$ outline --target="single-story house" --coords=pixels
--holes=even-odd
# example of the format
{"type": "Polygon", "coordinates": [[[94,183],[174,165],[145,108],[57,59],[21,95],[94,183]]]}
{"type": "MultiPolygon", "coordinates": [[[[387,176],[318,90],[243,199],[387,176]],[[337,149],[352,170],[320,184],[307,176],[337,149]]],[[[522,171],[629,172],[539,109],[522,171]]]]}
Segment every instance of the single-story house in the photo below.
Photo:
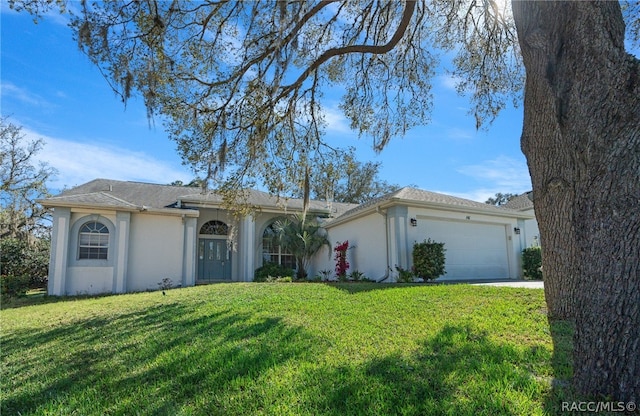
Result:
{"type": "MultiPolygon", "coordinates": [[[[42,205],[53,208],[53,222],[48,293],[54,295],[120,293],[158,289],[166,278],[175,286],[191,286],[201,283],[225,281],[252,281],[255,269],[267,261],[294,266],[294,258],[271,240],[273,221],[302,210],[302,200],[278,198],[261,191],[246,191],[246,203],[258,208],[254,212],[239,219],[224,208],[222,197],[214,193],[202,193],[199,188],[97,179],[41,201],[42,205]]],[[[456,197],[410,188],[404,188],[361,205],[311,201],[309,212],[322,219],[330,242],[349,240],[351,248],[348,254],[352,270],[357,269],[371,279],[388,282],[396,281],[395,265],[411,268],[411,246],[428,238],[445,243],[447,279],[516,279],[521,277],[520,251],[528,245],[526,228],[535,218],[532,211],[492,206],[456,197]]],[[[334,270],[334,264],[330,250],[325,249],[316,255],[309,271],[313,275],[322,270],[334,270]]]]}

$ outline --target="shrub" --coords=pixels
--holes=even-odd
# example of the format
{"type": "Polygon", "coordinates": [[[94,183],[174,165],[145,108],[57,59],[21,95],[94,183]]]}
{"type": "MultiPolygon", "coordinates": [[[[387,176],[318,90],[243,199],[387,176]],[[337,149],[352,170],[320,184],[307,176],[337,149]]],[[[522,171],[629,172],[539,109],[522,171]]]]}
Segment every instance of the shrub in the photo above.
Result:
{"type": "Polygon", "coordinates": [[[265,282],[272,283],[291,283],[293,280],[291,276],[278,277],[268,276],[265,281],[265,282]]]}
{"type": "Polygon", "coordinates": [[[254,280],[256,282],[266,282],[269,278],[294,277],[294,270],[285,266],[274,263],[269,262],[260,267],[255,271],[254,280]]]}
{"type": "Polygon", "coordinates": [[[26,294],[27,290],[29,289],[30,277],[26,275],[0,275],[0,294],[3,299],[22,296],[26,294]]]}
{"type": "Polygon", "coordinates": [[[398,272],[398,282],[403,283],[410,283],[414,282],[414,273],[410,270],[405,269],[400,266],[396,265],[395,267],[398,272]]]}
{"type": "Polygon", "coordinates": [[[349,279],[353,281],[359,281],[364,280],[366,279],[365,274],[357,270],[353,270],[349,275],[349,279]]]}
{"type": "Polygon", "coordinates": [[[39,288],[46,287],[49,261],[49,241],[45,239],[38,239],[31,244],[24,240],[13,238],[4,238],[0,240],[0,270],[3,275],[10,276],[21,276],[18,280],[22,280],[22,276],[28,277],[28,288],[39,288]]]}
{"type": "Polygon", "coordinates": [[[430,238],[421,243],[414,244],[412,253],[413,263],[413,274],[418,277],[423,278],[425,281],[435,279],[445,274],[445,254],[444,243],[433,242],[430,238]]]}
{"type": "Polygon", "coordinates": [[[337,275],[337,280],[340,282],[348,282],[349,280],[349,278],[347,274],[337,275]]]}
{"type": "Polygon", "coordinates": [[[320,270],[314,280],[319,281],[330,281],[332,277],[334,271],[327,269],[324,270],[320,270]]]}
{"type": "Polygon", "coordinates": [[[335,271],[339,281],[347,281],[347,272],[350,266],[347,260],[346,252],[349,248],[349,244],[348,240],[341,243],[337,242],[334,249],[335,255],[334,259],[336,262],[335,271]]]}
{"type": "Polygon", "coordinates": [[[527,248],[522,251],[522,257],[523,271],[525,276],[531,279],[541,280],[543,279],[542,268],[542,256],[541,247],[537,246],[527,248]]]}
{"type": "Polygon", "coordinates": [[[161,282],[158,283],[160,290],[167,290],[173,288],[174,285],[172,279],[168,278],[163,278],[161,282]]]}

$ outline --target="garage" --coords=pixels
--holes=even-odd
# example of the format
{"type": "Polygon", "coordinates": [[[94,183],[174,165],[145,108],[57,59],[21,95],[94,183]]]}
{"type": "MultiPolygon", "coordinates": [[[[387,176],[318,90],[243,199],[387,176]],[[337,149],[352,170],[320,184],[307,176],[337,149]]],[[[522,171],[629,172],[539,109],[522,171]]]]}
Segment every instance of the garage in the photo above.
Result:
{"type": "Polygon", "coordinates": [[[509,268],[508,249],[506,229],[504,224],[475,223],[468,221],[448,221],[423,218],[418,221],[418,235],[430,238],[435,241],[445,243],[446,273],[440,280],[474,279],[482,280],[487,279],[504,279],[509,278],[509,268]]]}

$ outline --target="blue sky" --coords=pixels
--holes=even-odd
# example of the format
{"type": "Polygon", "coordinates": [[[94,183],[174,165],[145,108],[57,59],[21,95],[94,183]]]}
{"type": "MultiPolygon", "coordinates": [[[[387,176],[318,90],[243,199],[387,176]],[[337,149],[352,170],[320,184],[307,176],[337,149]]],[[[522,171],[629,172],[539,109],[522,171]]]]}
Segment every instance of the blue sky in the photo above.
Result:
{"type": "MultiPolygon", "coordinates": [[[[12,12],[2,1],[1,20],[1,76],[1,113],[12,123],[23,126],[23,132],[30,138],[43,138],[46,144],[39,157],[58,170],[58,175],[49,185],[53,189],[77,185],[99,177],[157,183],[169,183],[175,180],[189,181],[193,176],[188,166],[183,166],[172,141],[168,139],[161,122],[151,126],[141,99],[133,98],[125,106],[113,92],[98,70],[79,50],[62,16],[51,15],[35,24],[29,14],[12,12]]],[[[430,126],[411,129],[405,137],[394,139],[381,154],[372,151],[370,140],[357,138],[337,108],[337,99],[327,102],[328,138],[342,146],[356,146],[359,160],[382,162],[381,179],[401,185],[414,185],[427,190],[483,201],[498,192],[521,193],[531,188],[526,162],[521,152],[519,142],[522,126],[522,108],[505,110],[487,131],[476,131],[474,118],[469,113],[469,102],[455,93],[453,80],[445,74],[439,74],[433,79],[434,110],[430,126]]]]}

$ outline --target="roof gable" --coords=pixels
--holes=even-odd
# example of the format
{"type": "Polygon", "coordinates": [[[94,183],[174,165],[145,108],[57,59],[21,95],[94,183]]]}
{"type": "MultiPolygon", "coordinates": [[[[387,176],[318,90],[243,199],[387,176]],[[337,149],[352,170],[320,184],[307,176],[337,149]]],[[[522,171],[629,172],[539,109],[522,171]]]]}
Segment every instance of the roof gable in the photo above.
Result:
{"type": "Polygon", "coordinates": [[[152,184],[139,182],[132,182],[103,179],[96,179],[89,182],[70,189],[63,192],[58,196],[44,200],[48,201],[56,199],[60,201],[65,200],[72,202],[78,198],[78,195],[89,194],[100,194],[107,195],[125,202],[133,206],[141,207],[160,208],[164,208],[168,207],[177,201],[181,195],[190,192],[188,188],[177,186],[152,184]]]}
{"type": "Polygon", "coordinates": [[[521,211],[532,209],[534,209],[533,198],[533,192],[529,191],[515,197],[510,200],[503,206],[506,208],[521,211]]]}
{"type": "Polygon", "coordinates": [[[427,206],[448,209],[457,209],[479,211],[487,214],[513,216],[521,216],[521,213],[507,207],[499,207],[467,199],[420,189],[411,187],[405,187],[367,202],[347,211],[340,217],[336,218],[335,223],[339,223],[355,216],[363,215],[381,206],[406,205],[427,206]]]}
{"type": "Polygon", "coordinates": [[[345,215],[366,209],[369,207],[392,202],[427,203],[463,207],[502,211],[502,208],[475,201],[444,194],[433,192],[411,187],[405,187],[389,193],[360,205],[346,212],[345,215]]]}
{"type": "Polygon", "coordinates": [[[89,193],[66,195],[62,195],[55,197],[51,197],[46,200],[49,205],[61,205],[65,204],[76,205],[97,206],[132,209],[138,209],[138,206],[109,194],[106,192],[92,192],[94,193],[89,193]]]}

